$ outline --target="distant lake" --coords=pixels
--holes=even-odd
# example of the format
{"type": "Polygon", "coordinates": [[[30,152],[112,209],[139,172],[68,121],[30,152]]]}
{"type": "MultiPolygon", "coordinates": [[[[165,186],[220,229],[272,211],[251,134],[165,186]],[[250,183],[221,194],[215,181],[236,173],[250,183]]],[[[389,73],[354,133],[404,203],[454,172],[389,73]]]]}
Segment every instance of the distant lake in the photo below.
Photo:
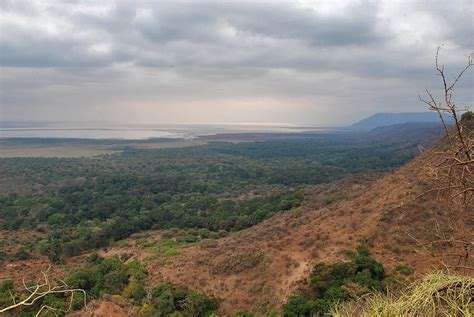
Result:
{"type": "Polygon", "coordinates": [[[156,138],[161,138],[190,139],[205,135],[211,135],[225,133],[265,133],[317,131],[323,131],[327,129],[323,127],[313,127],[278,124],[260,124],[250,123],[234,124],[220,123],[198,124],[193,123],[189,124],[184,123],[180,124],[133,123],[109,123],[97,122],[93,123],[65,122],[17,122],[9,121],[7,122],[0,122],[0,138],[74,138],[97,139],[123,139],[134,140],[156,138]]]}

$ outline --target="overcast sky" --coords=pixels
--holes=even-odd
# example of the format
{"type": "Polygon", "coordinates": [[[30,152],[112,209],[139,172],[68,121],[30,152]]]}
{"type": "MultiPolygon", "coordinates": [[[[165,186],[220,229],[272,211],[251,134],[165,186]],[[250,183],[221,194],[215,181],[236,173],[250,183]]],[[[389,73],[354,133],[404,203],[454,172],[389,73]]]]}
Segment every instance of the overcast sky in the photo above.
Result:
{"type": "MultiPolygon", "coordinates": [[[[1,0],[0,4],[1,60],[0,88],[1,120],[123,121],[132,122],[244,122],[310,124],[337,124],[348,123],[376,112],[424,111],[424,105],[418,101],[418,95],[428,88],[435,90],[439,87],[433,68],[436,46],[444,44],[440,58],[452,75],[466,63],[466,57],[474,48],[474,0],[386,1],[227,1],[39,1],[1,0]]],[[[474,82],[471,70],[456,93],[458,103],[473,102],[474,82]]]]}

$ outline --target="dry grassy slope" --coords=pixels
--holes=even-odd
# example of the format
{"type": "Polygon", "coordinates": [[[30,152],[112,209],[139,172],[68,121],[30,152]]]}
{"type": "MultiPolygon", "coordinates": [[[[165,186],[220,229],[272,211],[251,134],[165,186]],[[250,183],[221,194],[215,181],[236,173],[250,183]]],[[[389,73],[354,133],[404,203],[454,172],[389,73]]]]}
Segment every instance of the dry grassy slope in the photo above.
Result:
{"type": "MultiPolygon", "coordinates": [[[[446,259],[444,253],[453,252],[448,245],[439,245],[435,251],[427,245],[421,247],[420,243],[436,240],[433,220],[430,215],[434,212],[442,217],[444,213],[451,214],[455,211],[450,204],[440,205],[432,193],[418,197],[431,187],[425,166],[439,159],[433,151],[423,155],[395,172],[375,181],[350,179],[334,184],[313,188],[306,193],[307,198],[302,207],[269,219],[258,225],[221,240],[212,247],[199,246],[183,250],[180,256],[174,258],[173,263],[165,266],[149,264],[152,279],[156,281],[166,279],[223,299],[221,307],[223,313],[231,314],[239,311],[252,310],[264,311],[269,307],[279,307],[304,284],[314,264],[323,261],[328,262],[343,258],[345,251],[353,249],[363,240],[369,244],[375,257],[391,267],[401,264],[408,264],[415,268],[418,274],[440,267],[440,261],[446,259]],[[340,200],[325,206],[333,195],[338,196],[340,200]]],[[[471,233],[474,228],[472,221],[464,221],[462,231],[471,233]]]]}
{"type": "Polygon", "coordinates": [[[124,317],[135,316],[137,315],[132,309],[129,304],[120,296],[105,295],[99,300],[95,300],[88,303],[87,308],[77,312],[72,312],[66,316],[73,317],[124,317]]]}

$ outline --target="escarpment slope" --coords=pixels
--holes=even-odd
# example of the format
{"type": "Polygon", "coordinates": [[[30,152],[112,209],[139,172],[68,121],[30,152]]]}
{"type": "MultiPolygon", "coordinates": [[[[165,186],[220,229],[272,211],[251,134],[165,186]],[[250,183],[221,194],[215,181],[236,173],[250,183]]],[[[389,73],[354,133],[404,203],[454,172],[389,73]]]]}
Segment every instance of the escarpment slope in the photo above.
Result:
{"type": "Polygon", "coordinates": [[[396,171],[382,177],[371,175],[352,177],[336,183],[309,188],[305,193],[306,199],[301,207],[275,216],[253,227],[212,243],[205,243],[182,250],[181,254],[163,263],[147,262],[152,281],[168,280],[222,298],[221,311],[230,315],[242,310],[263,311],[272,307],[280,307],[290,295],[297,293],[306,283],[313,266],[319,262],[327,262],[343,259],[346,251],[353,249],[361,243],[366,243],[375,257],[390,268],[400,265],[410,265],[418,275],[447,265],[460,266],[462,253],[453,241],[457,235],[468,235],[474,232],[473,211],[471,207],[462,212],[449,201],[437,199],[437,192],[430,190],[436,186],[428,172],[428,167],[440,160],[440,154],[434,149],[423,154],[410,163],[396,171]]]}

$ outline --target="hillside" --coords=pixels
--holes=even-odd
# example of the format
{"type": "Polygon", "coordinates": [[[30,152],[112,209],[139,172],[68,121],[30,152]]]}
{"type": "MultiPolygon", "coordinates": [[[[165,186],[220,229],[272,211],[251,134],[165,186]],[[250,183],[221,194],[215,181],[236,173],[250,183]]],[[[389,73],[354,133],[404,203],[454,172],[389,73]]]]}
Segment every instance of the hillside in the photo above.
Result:
{"type": "Polygon", "coordinates": [[[387,126],[377,127],[367,133],[368,136],[374,140],[382,140],[387,143],[400,142],[410,142],[425,146],[426,147],[433,145],[443,135],[444,131],[441,124],[438,122],[427,122],[423,123],[417,122],[408,122],[387,126]]]}
{"type": "MultiPolygon", "coordinates": [[[[356,130],[369,131],[379,127],[392,126],[392,125],[408,123],[437,123],[439,126],[439,117],[437,113],[433,112],[408,112],[404,113],[377,113],[361,120],[351,125],[351,128],[356,130]]],[[[445,116],[445,120],[450,123],[451,119],[447,116],[445,116]]]]}
{"type": "MultiPolygon", "coordinates": [[[[440,205],[432,191],[425,194],[433,185],[427,175],[427,166],[441,158],[435,150],[431,150],[395,172],[376,180],[377,176],[352,177],[334,184],[315,186],[305,192],[306,199],[301,207],[273,217],[253,227],[212,243],[202,242],[197,246],[180,250],[180,255],[164,258],[152,256],[130,240],[130,247],[109,249],[104,255],[127,254],[143,260],[150,271],[152,281],[168,280],[222,298],[221,312],[229,314],[249,310],[264,312],[273,307],[280,307],[288,297],[303,288],[314,264],[323,261],[329,262],[343,258],[345,251],[353,249],[362,241],[368,244],[374,256],[390,269],[398,265],[407,265],[413,267],[417,275],[442,267],[442,262],[447,260],[446,254],[456,254],[455,245],[431,243],[438,241],[437,232],[448,232],[453,214],[464,219],[458,233],[470,235],[474,232],[474,224],[471,217],[473,210],[460,215],[451,204],[440,205]]],[[[150,243],[161,236],[152,234],[147,238],[150,243]]]]}
{"type": "MultiPolygon", "coordinates": [[[[96,251],[107,258],[116,255],[128,265],[136,258],[147,268],[146,285],[154,285],[167,281],[222,299],[218,312],[228,315],[243,311],[266,313],[273,309],[280,309],[290,295],[304,293],[308,286],[308,278],[314,265],[320,262],[328,263],[345,259],[346,252],[363,243],[367,245],[374,257],[385,265],[389,271],[400,265],[408,266],[415,269],[416,277],[446,264],[461,267],[472,264],[461,259],[454,240],[446,241],[443,236],[456,232],[471,239],[474,229],[472,205],[469,211],[461,214],[454,205],[436,200],[430,167],[443,161],[442,152],[447,146],[441,142],[394,172],[378,169],[356,171],[334,178],[334,172],[327,173],[332,183],[317,182],[307,185],[294,208],[287,204],[291,197],[282,195],[279,205],[287,206],[253,226],[247,222],[247,229],[236,231],[198,229],[194,226],[185,229],[171,226],[149,230],[138,230],[130,237],[83,250],[82,254],[63,257],[65,262],[54,264],[54,271],[60,276],[66,275],[69,270],[89,265],[89,255],[96,251]]],[[[54,164],[57,174],[50,174],[50,183],[41,187],[34,182],[44,179],[41,173],[24,180],[21,189],[33,192],[39,188],[44,197],[58,176],[63,184],[72,176],[77,186],[61,189],[60,194],[74,193],[74,206],[78,206],[77,193],[87,178],[78,178],[73,172],[75,168],[83,166],[76,172],[84,177],[87,169],[96,181],[94,170],[105,171],[101,164],[111,169],[116,165],[124,174],[129,163],[134,162],[134,172],[122,177],[128,181],[140,171],[149,174],[148,167],[162,165],[170,157],[173,163],[171,171],[192,167],[194,181],[201,171],[194,164],[196,158],[230,161],[230,155],[249,168],[263,162],[273,167],[281,162],[275,173],[287,181],[320,174],[317,169],[304,165],[294,170],[305,172],[282,176],[300,155],[302,161],[310,155],[325,155],[318,143],[304,142],[220,144],[162,152],[128,151],[125,156],[105,157],[100,160],[50,159],[35,160],[37,171],[50,171],[49,164],[54,164]],[[215,153],[226,153],[221,159],[215,153]]],[[[6,253],[4,270],[0,272],[0,279],[33,279],[40,270],[48,267],[52,248],[27,256],[21,251],[30,245],[39,247],[51,241],[45,228],[65,228],[65,220],[55,227],[56,217],[52,217],[35,232],[23,224],[19,230],[0,231],[6,253]]],[[[409,124],[376,129],[373,136],[383,141],[383,148],[393,150],[373,153],[374,144],[360,152],[369,154],[358,158],[357,148],[333,148],[335,139],[328,140],[328,157],[334,159],[334,153],[347,153],[339,163],[346,168],[356,168],[358,164],[373,164],[373,158],[388,158],[400,162],[396,157],[419,142],[416,137],[408,137],[417,128],[409,124]],[[395,131],[406,131],[407,138],[399,140],[399,144],[392,149],[389,141],[395,131]]],[[[245,174],[241,177],[219,182],[221,191],[224,183],[237,187],[233,201],[240,206],[249,200],[257,212],[270,208],[273,201],[262,200],[261,183],[257,183],[244,192],[241,187],[252,179],[245,174]]],[[[101,316],[127,316],[133,309],[124,298],[107,296],[91,302],[88,309],[101,316]]],[[[12,187],[12,194],[3,199],[11,199],[16,205],[23,194],[12,187]]],[[[218,217],[213,220],[218,225],[232,224],[232,218],[218,217]]],[[[106,221],[114,234],[125,223],[106,221]]],[[[14,167],[27,162],[18,159],[5,161],[14,167]]],[[[105,183],[106,177],[102,176],[102,185],[113,184],[122,179],[116,177],[105,183]]],[[[140,177],[130,188],[136,189],[148,178],[140,177]]],[[[55,233],[68,238],[72,236],[68,228],[55,233]]],[[[221,204],[229,198],[222,196],[214,200],[215,204],[221,204]]],[[[16,183],[17,179],[6,173],[5,181],[16,183]]],[[[87,233],[90,228],[79,226],[77,234],[87,233]]],[[[207,184],[211,180],[208,168],[202,174],[207,176],[207,184]]],[[[27,206],[36,200],[26,200],[19,207],[27,206]]],[[[195,194],[203,198],[202,187],[192,187],[201,190],[195,194]]],[[[227,212],[232,205],[227,204],[220,209],[227,212]]],[[[167,213],[162,220],[170,220],[173,214],[167,213]]],[[[3,167],[16,177],[15,169],[3,167]]],[[[202,206],[194,215],[203,216],[202,206]]],[[[35,224],[25,217],[24,224],[35,224]]],[[[65,241],[64,246],[75,246],[69,241],[65,241]]],[[[98,226],[91,233],[101,233],[98,226]]],[[[86,242],[94,241],[90,234],[86,242]]],[[[116,194],[109,201],[117,201],[116,194]]],[[[99,224],[89,221],[84,224],[99,224]]],[[[385,159],[377,164],[389,162],[385,159]]]]}

